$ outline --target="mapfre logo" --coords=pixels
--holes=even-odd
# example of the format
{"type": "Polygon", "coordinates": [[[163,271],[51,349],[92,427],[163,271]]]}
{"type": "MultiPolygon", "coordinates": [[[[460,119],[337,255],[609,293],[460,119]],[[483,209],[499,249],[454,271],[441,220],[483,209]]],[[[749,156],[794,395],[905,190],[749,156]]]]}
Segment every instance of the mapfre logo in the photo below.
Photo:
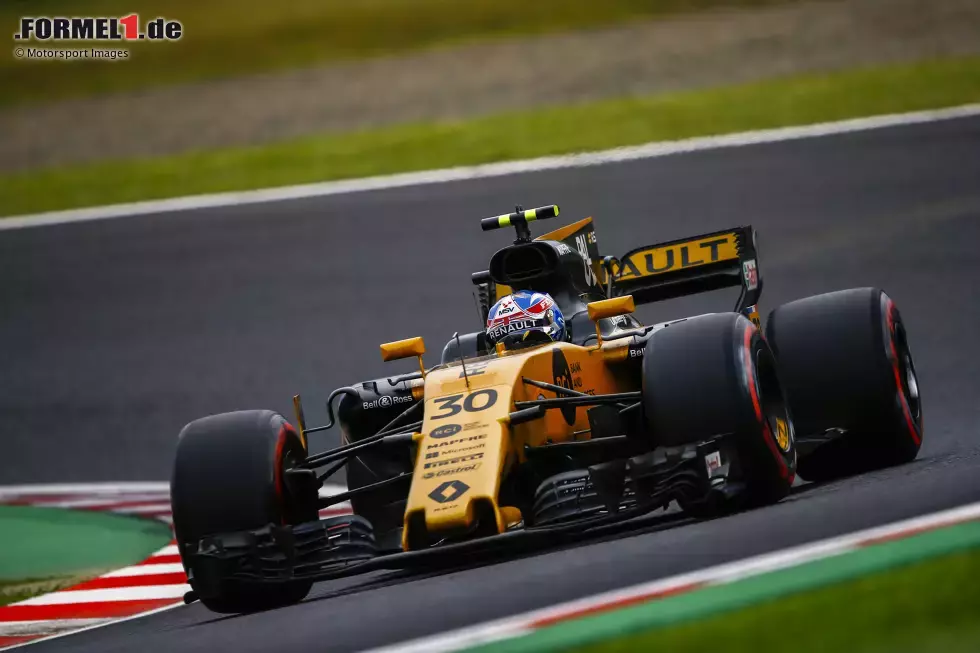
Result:
{"type": "Polygon", "coordinates": [[[60,42],[83,41],[132,41],[139,40],[162,41],[177,41],[184,35],[184,28],[180,21],[157,17],[145,22],[141,21],[139,15],[135,13],[120,17],[21,17],[19,31],[14,33],[14,39],[21,41],[60,42]]]}

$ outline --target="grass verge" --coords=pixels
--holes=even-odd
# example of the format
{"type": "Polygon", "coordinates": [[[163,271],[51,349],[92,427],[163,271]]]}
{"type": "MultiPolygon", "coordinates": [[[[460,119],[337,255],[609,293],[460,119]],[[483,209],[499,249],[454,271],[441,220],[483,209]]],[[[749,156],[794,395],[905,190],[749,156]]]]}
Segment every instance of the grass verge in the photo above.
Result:
{"type": "Polygon", "coordinates": [[[975,616],[980,600],[980,586],[974,581],[980,574],[980,551],[974,550],[884,573],[687,624],[639,634],[581,649],[578,653],[623,653],[635,651],[670,651],[674,653],[695,653],[722,648],[728,653],[753,653],[791,648],[796,653],[843,651],[850,653],[921,653],[933,651],[945,653],[966,653],[980,650],[980,621],[975,616]]]}
{"type": "Polygon", "coordinates": [[[101,570],[92,570],[88,573],[76,576],[59,577],[42,579],[28,579],[17,581],[0,581],[0,606],[18,602],[39,595],[67,588],[87,578],[94,577],[111,570],[102,568],[101,570]]]}
{"type": "MultiPolygon", "coordinates": [[[[0,105],[149,87],[157,85],[240,75],[354,58],[392,54],[472,39],[552,32],[727,5],[753,6],[783,3],[791,0],[548,0],[529,2],[522,0],[334,0],[293,0],[286,5],[262,0],[88,0],[6,0],[0,4],[0,25],[11,34],[18,29],[21,16],[124,16],[138,12],[143,23],[161,14],[184,25],[184,37],[174,43],[99,43],[100,47],[126,47],[132,54],[125,62],[86,60],[64,62],[16,60],[10,53],[14,46],[58,47],[56,43],[29,43],[9,41],[8,53],[0,59],[0,105]]],[[[76,49],[86,44],[68,44],[76,49]]]]}
{"type": "Polygon", "coordinates": [[[265,146],[210,151],[142,160],[121,161],[24,172],[0,177],[0,216],[211,192],[249,189],[500,161],[591,150],[656,141],[811,123],[884,113],[911,111],[980,101],[980,58],[972,57],[788,78],[734,87],[509,113],[462,122],[405,125],[350,134],[329,134],[265,146]]]}
{"type": "Polygon", "coordinates": [[[171,540],[170,528],[164,523],[136,517],[101,512],[40,507],[2,505],[0,509],[0,532],[4,533],[0,563],[0,605],[16,602],[40,594],[56,591],[109,571],[140,562],[171,540]]]}

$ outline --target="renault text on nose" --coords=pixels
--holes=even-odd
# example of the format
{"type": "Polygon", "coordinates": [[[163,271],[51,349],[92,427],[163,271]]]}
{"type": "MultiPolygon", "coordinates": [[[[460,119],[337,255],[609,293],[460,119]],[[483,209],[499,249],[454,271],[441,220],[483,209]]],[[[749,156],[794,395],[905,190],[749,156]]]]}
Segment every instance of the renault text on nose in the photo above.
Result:
{"type": "Polygon", "coordinates": [[[19,30],[14,35],[14,40],[51,41],[121,41],[130,40],[175,41],[183,36],[183,24],[179,21],[157,17],[142,24],[137,13],[121,17],[21,17],[19,30]]]}

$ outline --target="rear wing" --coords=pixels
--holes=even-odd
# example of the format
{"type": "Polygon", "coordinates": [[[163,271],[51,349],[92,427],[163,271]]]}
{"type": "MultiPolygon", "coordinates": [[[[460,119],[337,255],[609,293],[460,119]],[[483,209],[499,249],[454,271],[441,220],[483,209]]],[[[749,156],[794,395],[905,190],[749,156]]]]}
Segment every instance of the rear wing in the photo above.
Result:
{"type": "MultiPolygon", "coordinates": [[[[637,248],[618,258],[611,256],[600,257],[593,219],[589,217],[537,237],[536,241],[556,241],[581,254],[596,286],[601,286],[608,298],[631,294],[638,305],[728,287],[742,286],[735,310],[745,314],[758,324],[756,308],[762,289],[762,278],[757,259],[755,233],[750,225],[637,248]]],[[[486,270],[471,275],[477,293],[476,300],[481,319],[485,324],[489,309],[499,298],[512,292],[511,288],[494,282],[486,270]]]]}
{"type": "Polygon", "coordinates": [[[757,303],[762,290],[763,281],[758,262],[754,230],[750,225],[642,247],[632,250],[619,259],[607,255],[603,260],[607,297],[632,294],[636,303],[649,303],[722,288],[740,286],[742,290],[735,310],[748,313],[757,303]]]}

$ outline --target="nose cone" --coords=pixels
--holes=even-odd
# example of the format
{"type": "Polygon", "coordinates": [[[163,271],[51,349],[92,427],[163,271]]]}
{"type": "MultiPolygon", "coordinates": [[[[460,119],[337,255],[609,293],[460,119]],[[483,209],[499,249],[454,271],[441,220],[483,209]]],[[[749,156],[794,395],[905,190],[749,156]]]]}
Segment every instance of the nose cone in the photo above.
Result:
{"type": "MultiPolygon", "coordinates": [[[[423,548],[436,539],[469,533],[479,524],[481,533],[498,532],[502,528],[497,503],[502,471],[510,449],[509,429],[498,419],[509,414],[512,402],[510,385],[478,387],[474,384],[484,374],[476,374],[468,389],[426,399],[424,422],[406,512],[403,546],[406,550],[423,548]]],[[[457,376],[462,372],[458,366],[442,371],[457,376]]]]}

